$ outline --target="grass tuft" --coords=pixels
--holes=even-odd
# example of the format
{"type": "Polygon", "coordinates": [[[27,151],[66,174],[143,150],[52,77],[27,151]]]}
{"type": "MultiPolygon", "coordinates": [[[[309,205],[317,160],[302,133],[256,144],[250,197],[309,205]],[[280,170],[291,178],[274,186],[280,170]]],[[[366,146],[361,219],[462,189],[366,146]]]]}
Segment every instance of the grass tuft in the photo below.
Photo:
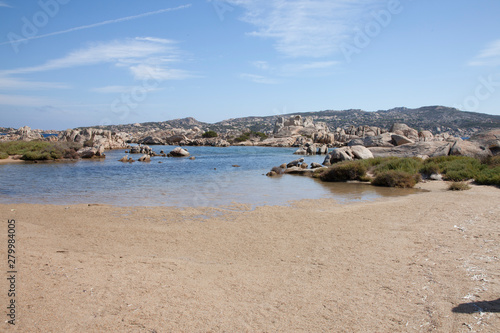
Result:
{"type": "Polygon", "coordinates": [[[448,190],[455,191],[460,191],[469,190],[470,188],[470,186],[465,182],[453,182],[449,185],[448,190]]]}

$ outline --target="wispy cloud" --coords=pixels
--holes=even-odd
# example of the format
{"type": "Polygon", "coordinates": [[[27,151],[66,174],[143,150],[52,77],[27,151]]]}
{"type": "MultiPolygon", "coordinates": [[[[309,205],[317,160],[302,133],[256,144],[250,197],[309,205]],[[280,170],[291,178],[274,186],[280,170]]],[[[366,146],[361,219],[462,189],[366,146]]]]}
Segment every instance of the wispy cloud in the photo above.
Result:
{"type": "MultiPolygon", "coordinates": [[[[74,51],[60,58],[50,60],[40,65],[0,71],[0,88],[31,89],[65,88],[69,87],[61,83],[38,82],[31,81],[17,77],[35,73],[108,63],[114,64],[115,66],[129,71],[134,80],[154,80],[158,81],[186,79],[196,77],[193,73],[175,67],[187,57],[177,46],[175,41],[151,37],[140,37],[131,39],[94,43],[84,48],[74,51]]],[[[96,92],[109,92],[119,90],[117,86],[111,86],[106,89],[94,90],[96,92]]]]}
{"type": "Polygon", "coordinates": [[[13,8],[12,6],[8,4],[4,1],[0,1],[0,7],[4,7],[13,8]]]}
{"type": "Polygon", "coordinates": [[[278,80],[268,78],[268,76],[281,77],[302,76],[320,76],[327,75],[332,72],[330,69],[341,63],[337,61],[323,61],[301,62],[294,62],[276,65],[272,65],[265,61],[257,61],[250,63],[256,68],[260,74],[266,74],[267,76],[250,74],[245,74],[240,78],[249,79],[261,83],[268,81],[271,83],[278,83],[278,80]]]}
{"type": "Polygon", "coordinates": [[[64,34],[76,31],[94,28],[106,25],[118,23],[128,21],[145,17],[178,10],[189,8],[192,5],[188,4],[172,8],[168,8],[159,10],[121,18],[109,20],[93,24],[76,27],[60,31],[35,36],[22,39],[18,39],[11,41],[0,43],[0,45],[3,45],[11,43],[17,43],[30,40],[44,38],[57,35],[64,34]]]}
{"type": "Polygon", "coordinates": [[[180,52],[173,41],[162,39],[149,40],[146,38],[137,38],[133,39],[128,39],[124,41],[114,41],[103,43],[94,43],[85,48],[71,52],[67,56],[49,61],[39,66],[27,67],[10,70],[1,71],[0,74],[7,75],[40,72],[103,63],[115,62],[118,65],[124,65],[141,63],[153,55],[163,54],[177,58],[180,52]]]}
{"type": "Polygon", "coordinates": [[[241,74],[240,73],[240,78],[251,81],[255,83],[264,84],[275,84],[279,83],[278,80],[260,75],[251,74],[245,73],[241,74]]]}
{"type": "Polygon", "coordinates": [[[483,49],[479,53],[469,64],[471,66],[496,66],[500,65],[500,39],[492,42],[483,49]]]}
{"type": "Polygon", "coordinates": [[[289,57],[313,57],[318,58],[332,55],[339,51],[339,45],[353,35],[356,27],[364,21],[374,9],[388,2],[380,0],[253,0],[226,0],[231,4],[243,7],[246,11],[242,20],[255,26],[256,30],[249,33],[250,35],[275,40],[275,47],[278,52],[289,57]]]}
{"type": "Polygon", "coordinates": [[[270,66],[268,62],[266,61],[255,61],[251,63],[253,64],[252,65],[258,69],[262,70],[266,70],[270,69],[270,66]]]}
{"type": "Polygon", "coordinates": [[[177,80],[190,78],[197,77],[197,76],[187,71],[179,69],[165,68],[158,66],[151,66],[143,64],[138,64],[140,65],[129,67],[136,80],[144,80],[153,79],[158,81],[169,80],[177,80]]]}

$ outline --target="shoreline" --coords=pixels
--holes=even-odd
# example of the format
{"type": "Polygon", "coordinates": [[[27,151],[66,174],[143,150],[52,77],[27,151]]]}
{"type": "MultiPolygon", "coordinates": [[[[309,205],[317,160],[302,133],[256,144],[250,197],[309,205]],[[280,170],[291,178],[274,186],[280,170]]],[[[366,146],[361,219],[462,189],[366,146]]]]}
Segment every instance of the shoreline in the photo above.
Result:
{"type": "MultiPolygon", "coordinates": [[[[237,204],[224,208],[120,207],[104,205],[70,205],[0,204],[1,219],[16,219],[19,266],[18,329],[29,329],[34,332],[107,330],[114,331],[328,331],[344,332],[379,331],[419,332],[429,330],[459,332],[489,330],[500,325],[499,312],[487,312],[487,304],[494,306],[500,292],[499,258],[500,248],[500,188],[473,185],[471,190],[460,192],[446,191],[445,182],[416,184],[427,192],[399,197],[381,198],[374,201],[342,204],[330,199],[300,200],[289,206],[261,206],[251,209],[247,205],[237,204]],[[483,312],[474,314],[474,304],[483,304],[483,312]]],[[[0,242],[6,245],[6,233],[1,233],[0,242]]],[[[6,291],[7,281],[2,281],[0,287],[6,291]]]]}

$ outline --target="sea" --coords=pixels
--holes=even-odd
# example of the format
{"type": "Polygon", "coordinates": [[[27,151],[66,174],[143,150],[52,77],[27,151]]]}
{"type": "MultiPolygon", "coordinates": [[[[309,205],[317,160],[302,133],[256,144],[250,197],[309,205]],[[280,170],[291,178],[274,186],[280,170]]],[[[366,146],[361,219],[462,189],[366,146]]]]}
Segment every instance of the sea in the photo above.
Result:
{"type": "MultiPolygon", "coordinates": [[[[95,160],[81,160],[70,162],[47,162],[0,165],[0,203],[26,203],[68,205],[73,204],[107,204],[119,206],[166,206],[189,207],[215,207],[230,206],[234,204],[247,204],[252,207],[267,205],[291,205],[296,200],[328,198],[344,203],[375,200],[382,197],[406,195],[417,192],[412,189],[385,188],[356,183],[327,183],[313,178],[296,175],[285,175],[274,177],[264,176],[273,167],[304,157],[306,163],[322,163],[325,156],[300,156],[292,154],[297,148],[253,147],[186,147],[195,159],[183,158],[152,157],[150,162],[125,163],[117,161],[125,155],[126,149],[106,151],[106,158],[95,160]]],[[[158,154],[162,149],[166,154],[176,146],[151,146],[158,154]]],[[[128,155],[137,160],[141,155],[128,155]]]]}

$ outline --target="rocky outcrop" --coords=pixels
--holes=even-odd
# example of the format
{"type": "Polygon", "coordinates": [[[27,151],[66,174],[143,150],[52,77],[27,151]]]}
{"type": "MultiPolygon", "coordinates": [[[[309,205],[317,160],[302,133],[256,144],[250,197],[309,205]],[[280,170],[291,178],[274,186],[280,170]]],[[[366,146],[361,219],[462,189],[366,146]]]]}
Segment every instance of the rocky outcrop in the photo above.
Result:
{"type": "Polygon", "coordinates": [[[91,128],[81,130],[75,129],[69,129],[60,134],[59,141],[75,142],[83,144],[86,143],[96,147],[102,146],[106,149],[119,149],[128,148],[129,146],[126,142],[126,137],[129,136],[125,133],[115,133],[108,130],[97,129],[91,128]]]}
{"type": "Polygon", "coordinates": [[[326,145],[320,145],[308,143],[298,149],[294,154],[301,155],[324,155],[328,153],[328,146],[326,145]]]}
{"type": "Polygon", "coordinates": [[[171,151],[171,152],[166,155],[169,157],[186,157],[190,156],[190,154],[187,150],[180,147],[176,147],[176,148],[171,151]]]}
{"type": "Polygon", "coordinates": [[[328,154],[322,164],[327,166],[338,162],[355,160],[356,159],[364,159],[373,158],[373,154],[365,146],[358,145],[356,146],[348,146],[340,148],[335,149],[328,154]]]}
{"type": "Polygon", "coordinates": [[[155,136],[148,136],[144,138],[137,141],[139,142],[136,142],[140,144],[151,145],[164,145],[166,144],[166,140],[160,138],[155,136]]]}
{"type": "Polygon", "coordinates": [[[35,140],[39,140],[43,139],[43,138],[39,131],[32,131],[32,130],[29,126],[25,126],[18,129],[15,134],[16,134],[20,137],[16,140],[30,141],[35,140]]]}
{"type": "Polygon", "coordinates": [[[465,156],[477,158],[484,159],[492,155],[491,151],[487,148],[478,144],[480,143],[468,141],[458,140],[451,146],[449,154],[452,155],[465,156]]]}
{"type": "Polygon", "coordinates": [[[308,175],[312,175],[315,169],[323,167],[317,163],[312,163],[309,169],[308,163],[305,163],[303,158],[301,158],[282,165],[278,167],[273,167],[271,171],[266,174],[267,176],[271,177],[284,174],[295,174],[308,175]]]}
{"type": "Polygon", "coordinates": [[[151,160],[151,159],[150,155],[145,154],[139,158],[138,161],[141,162],[150,162],[151,160]]]}
{"type": "Polygon", "coordinates": [[[471,141],[475,142],[481,147],[488,148],[493,155],[500,155],[500,128],[498,129],[494,129],[487,131],[481,132],[476,134],[471,137],[471,141]]]}
{"type": "Polygon", "coordinates": [[[105,156],[104,152],[104,148],[101,144],[101,146],[95,147],[85,147],[78,150],[77,153],[78,154],[80,158],[86,158],[84,159],[91,158],[104,158],[105,156]]]}
{"type": "Polygon", "coordinates": [[[414,143],[414,141],[410,139],[405,136],[396,134],[391,134],[392,142],[393,142],[395,146],[400,146],[406,144],[414,143]]]}
{"type": "Polygon", "coordinates": [[[321,122],[314,123],[312,117],[307,117],[303,118],[302,116],[298,115],[287,118],[283,117],[278,117],[275,123],[273,133],[275,138],[279,138],[288,137],[296,135],[312,136],[316,133],[321,132],[323,133],[328,132],[328,128],[325,123],[321,122]]]}
{"type": "Polygon", "coordinates": [[[367,148],[370,150],[374,157],[389,157],[393,156],[398,157],[420,157],[424,158],[438,156],[448,156],[452,145],[450,142],[435,141],[433,142],[420,142],[393,147],[375,147],[367,148]]]}
{"type": "Polygon", "coordinates": [[[394,123],[391,128],[389,132],[399,135],[401,135],[413,141],[418,141],[419,135],[418,131],[414,129],[409,127],[408,125],[400,123],[394,123]]]}
{"type": "Polygon", "coordinates": [[[390,133],[383,133],[383,134],[372,136],[365,137],[363,140],[363,146],[368,147],[366,148],[373,147],[390,147],[394,146],[393,141],[392,134],[390,133]]]}
{"type": "Polygon", "coordinates": [[[140,145],[136,146],[132,146],[129,151],[130,154],[144,154],[151,155],[153,154],[153,150],[149,146],[143,145],[140,145]]]}
{"type": "Polygon", "coordinates": [[[229,147],[231,144],[227,141],[221,138],[196,138],[198,139],[181,141],[180,144],[190,146],[202,146],[221,147],[229,147]]]}

